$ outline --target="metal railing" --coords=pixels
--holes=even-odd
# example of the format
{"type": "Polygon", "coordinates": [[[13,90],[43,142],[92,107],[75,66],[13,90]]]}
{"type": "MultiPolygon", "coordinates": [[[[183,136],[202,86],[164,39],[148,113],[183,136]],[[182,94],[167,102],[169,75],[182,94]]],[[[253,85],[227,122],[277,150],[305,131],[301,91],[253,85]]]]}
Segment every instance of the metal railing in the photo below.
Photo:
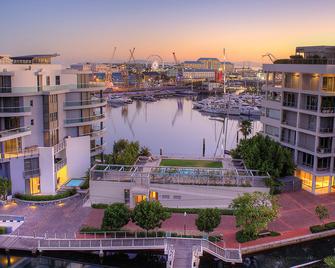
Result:
{"type": "Polygon", "coordinates": [[[101,98],[97,99],[86,100],[76,101],[65,101],[64,104],[65,107],[83,106],[90,105],[101,104],[106,103],[106,100],[104,98],[101,98]]]}
{"type": "Polygon", "coordinates": [[[35,86],[33,87],[0,87],[0,93],[15,93],[19,94],[24,93],[33,93],[41,91],[65,90],[77,90],[79,91],[84,89],[95,88],[106,88],[106,86],[104,82],[88,82],[90,83],[80,84],[72,84],[54,85],[50,86],[44,85],[40,87],[35,86]]]}
{"type": "Polygon", "coordinates": [[[30,131],[30,127],[18,127],[20,128],[16,128],[7,130],[0,131],[0,138],[7,137],[13,135],[15,135],[21,133],[28,132],[30,131]]]}
{"type": "Polygon", "coordinates": [[[274,64],[309,64],[326,65],[335,65],[335,59],[333,58],[301,58],[293,59],[295,58],[292,58],[288,59],[279,59],[274,62],[274,64]]]}
{"type": "Polygon", "coordinates": [[[29,106],[25,107],[23,106],[21,107],[0,107],[0,113],[20,113],[29,112],[31,111],[31,107],[29,106]]]}
{"type": "Polygon", "coordinates": [[[35,156],[37,156],[39,153],[38,149],[35,147],[33,148],[31,148],[17,151],[13,152],[10,152],[0,153],[0,162],[8,161],[9,160],[13,158],[35,156]]]}
{"type": "Polygon", "coordinates": [[[66,144],[65,140],[63,140],[57,144],[53,146],[54,150],[54,154],[56,154],[65,149],[66,148],[66,144]]]}
{"type": "Polygon", "coordinates": [[[23,177],[25,178],[29,178],[33,177],[40,176],[40,169],[38,168],[39,169],[25,170],[23,173],[23,177]]]}
{"type": "Polygon", "coordinates": [[[64,122],[66,124],[85,123],[84,122],[96,121],[97,120],[104,119],[105,117],[105,115],[103,114],[97,114],[99,115],[94,115],[89,117],[85,117],[72,119],[65,119],[64,122]]]}
{"type": "Polygon", "coordinates": [[[78,135],[81,136],[88,136],[88,135],[92,137],[92,138],[95,137],[101,136],[104,132],[105,134],[106,129],[104,126],[103,128],[97,129],[91,129],[91,132],[86,133],[82,133],[78,135]]]}
{"type": "Polygon", "coordinates": [[[64,167],[67,163],[66,159],[63,159],[61,160],[56,163],[55,164],[55,172],[59,171],[60,169],[64,167]]]}

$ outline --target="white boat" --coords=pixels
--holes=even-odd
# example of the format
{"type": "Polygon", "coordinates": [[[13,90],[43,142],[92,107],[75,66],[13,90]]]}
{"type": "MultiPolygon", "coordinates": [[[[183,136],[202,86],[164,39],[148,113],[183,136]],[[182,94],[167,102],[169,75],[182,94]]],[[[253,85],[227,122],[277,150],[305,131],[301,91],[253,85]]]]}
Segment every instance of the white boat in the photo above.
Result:
{"type": "Polygon", "coordinates": [[[255,116],[260,116],[261,114],[261,110],[259,108],[251,106],[245,106],[241,107],[241,113],[242,115],[255,116]]]}

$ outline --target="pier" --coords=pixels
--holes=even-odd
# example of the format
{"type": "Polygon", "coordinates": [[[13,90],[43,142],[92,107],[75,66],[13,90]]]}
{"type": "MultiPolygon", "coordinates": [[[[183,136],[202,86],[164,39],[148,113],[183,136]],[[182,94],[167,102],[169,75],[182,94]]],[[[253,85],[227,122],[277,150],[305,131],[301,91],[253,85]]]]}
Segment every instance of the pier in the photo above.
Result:
{"type": "Polygon", "coordinates": [[[63,236],[58,235],[52,236],[45,234],[41,236],[34,235],[30,236],[25,235],[21,235],[17,232],[16,234],[6,235],[0,237],[0,243],[7,251],[14,250],[29,251],[35,254],[50,251],[80,251],[99,252],[99,256],[103,257],[105,251],[122,251],[145,250],[162,250],[167,256],[167,268],[198,267],[200,259],[204,252],[212,255],[220,259],[225,262],[234,263],[242,263],[242,257],[240,248],[223,248],[205,239],[198,238],[154,237],[137,237],[136,232],[133,237],[128,237],[126,234],[124,238],[117,238],[110,234],[92,234],[88,236],[74,234],[71,238],[64,234],[63,236]]]}

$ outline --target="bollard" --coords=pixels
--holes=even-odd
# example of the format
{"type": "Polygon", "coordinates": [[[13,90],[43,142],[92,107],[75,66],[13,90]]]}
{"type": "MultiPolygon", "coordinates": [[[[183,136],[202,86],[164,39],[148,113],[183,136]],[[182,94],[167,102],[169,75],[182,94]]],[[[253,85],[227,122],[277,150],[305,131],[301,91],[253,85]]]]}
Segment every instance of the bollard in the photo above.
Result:
{"type": "Polygon", "coordinates": [[[203,138],[203,145],[202,152],[202,156],[205,157],[205,151],[206,147],[205,142],[205,138],[203,138]]]}

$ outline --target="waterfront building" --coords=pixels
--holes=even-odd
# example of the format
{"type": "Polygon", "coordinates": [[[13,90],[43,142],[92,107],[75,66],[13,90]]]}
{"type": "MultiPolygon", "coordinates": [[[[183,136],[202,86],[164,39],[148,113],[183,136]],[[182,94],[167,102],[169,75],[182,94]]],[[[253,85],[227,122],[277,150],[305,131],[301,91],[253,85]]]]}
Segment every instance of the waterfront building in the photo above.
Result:
{"type": "Polygon", "coordinates": [[[201,80],[214,81],[216,77],[216,72],[215,70],[207,69],[183,69],[183,79],[190,80],[201,80]]]}
{"type": "Polygon", "coordinates": [[[334,131],[335,109],[335,46],[314,46],[310,47],[296,47],[296,54],[288,59],[277,60],[272,64],[264,64],[263,68],[266,75],[266,83],[263,87],[266,97],[263,102],[263,114],[261,118],[263,125],[263,133],[277,141],[290,150],[297,166],[295,174],[302,182],[302,188],[316,194],[328,193],[335,191],[335,152],[334,131]]]}
{"type": "Polygon", "coordinates": [[[204,58],[200,58],[196,61],[184,61],[182,65],[184,69],[199,69],[218,70],[224,70],[229,73],[234,71],[234,64],[230,62],[226,61],[227,62],[220,62],[219,59],[215,58],[206,58],[202,57],[204,58]]]}
{"type": "Polygon", "coordinates": [[[10,61],[0,63],[0,176],[9,178],[12,183],[12,193],[41,194],[53,194],[71,178],[76,178],[84,176],[94,158],[102,154],[104,146],[104,109],[106,102],[102,96],[102,92],[105,88],[104,84],[92,82],[92,73],[88,71],[69,69],[62,70],[61,65],[51,63],[52,58],[58,54],[50,55],[34,55],[15,57],[10,57],[10,61]]]}

